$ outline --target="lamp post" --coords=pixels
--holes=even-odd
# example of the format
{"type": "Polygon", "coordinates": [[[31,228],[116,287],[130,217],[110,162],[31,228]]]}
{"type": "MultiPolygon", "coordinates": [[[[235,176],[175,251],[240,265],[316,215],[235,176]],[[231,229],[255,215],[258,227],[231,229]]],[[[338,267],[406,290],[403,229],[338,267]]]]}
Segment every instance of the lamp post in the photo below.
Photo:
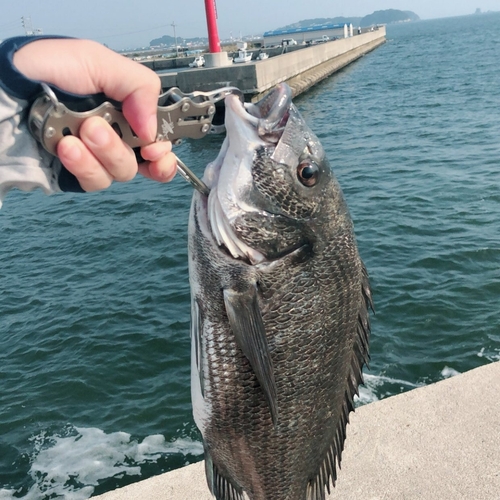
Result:
{"type": "Polygon", "coordinates": [[[175,46],[176,50],[176,57],[178,57],[178,47],[176,33],[176,26],[175,22],[172,22],[171,26],[173,27],[174,31],[175,46]]]}

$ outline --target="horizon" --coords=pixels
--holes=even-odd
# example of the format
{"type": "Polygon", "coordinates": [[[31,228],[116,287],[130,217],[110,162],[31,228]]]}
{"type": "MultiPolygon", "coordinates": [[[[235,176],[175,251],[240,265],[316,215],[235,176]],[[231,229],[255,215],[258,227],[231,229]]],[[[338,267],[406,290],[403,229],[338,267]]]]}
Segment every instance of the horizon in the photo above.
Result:
{"type": "MultiPolygon", "coordinates": [[[[56,0],[47,0],[42,4],[34,0],[29,0],[13,5],[5,0],[0,0],[5,4],[3,12],[9,12],[9,18],[4,18],[0,23],[0,39],[25,35],[22,18],[27,29],[34,31],[39,30],[44,34],[54,34],[95,40],[115,50],[136,49],[149,46],[150,41],[166,35],[185,39],[196,38],[207,38],[204,4],[200,1],[191,1],[186,9],[176,8],[175,14],[168,18],[162,13],[169,8],[157,0],[130,1],[125,5],[114,0],[105,3],[89,0],[84,4],[70,1],[63,5],[56,0]]],[[[347,9],[345,0],[338,0],[332,4],[327,0],[315,0],[306,5],[292,4],[279,0],[270,3],[266,0],[253,0],[252,9],[246,9],[243,16],[238,15],[231,0],[216,0],[220,40],[240,39],[244,37],[261,35],[265,32],[312,19],[326,19],[338,17],[364,17],[377,11],[390,9],[413,12],[424,20],[473,15],[478,7],[484,13],[500,11],[497,0],[445,0],[438,5],[432,0],[376,0],[369,10],[361,0],[351,0],[347,9]],[[261,16],[263,10],[272,15],[261,16]]]]}

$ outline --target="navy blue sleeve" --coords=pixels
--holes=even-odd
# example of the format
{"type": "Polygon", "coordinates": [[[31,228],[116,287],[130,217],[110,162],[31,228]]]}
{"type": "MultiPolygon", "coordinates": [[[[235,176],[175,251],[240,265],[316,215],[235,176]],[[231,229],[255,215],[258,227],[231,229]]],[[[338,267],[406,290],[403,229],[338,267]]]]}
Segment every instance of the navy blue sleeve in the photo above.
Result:
{"type": "MultiPolygon", "coordinates": [[[[15,52],[25,45],[36,40],[44,39],[67,38],[60,36],[21,36],[7,39],[0,44],[0,87],[9,95],[17,99],[27,101],[28,108],[36,97],[41,94],[42,88],[39,81],[31,80],[18,71],[13,62],[13,57],[15,52]]],[[[63,191],[80,192],[84,192],[75,176],[68,171],[62,166],[58,180],[59,187],[63,191]]],[[[77,96],[52,87],[58,98],[67,102],[73,102],[82,99],[82,96],[77,96]]]]}
{"type": "Polygon", "coordinates": [[[0,46],[0,86],[10,95],[16,98],[32,101],[41,93],[42,89],[39,82],[29,79],[19,72],[13,63],[13,57],[15,52],[25,45],[36,40],[44,39],[67,38],[59,36],[20,36],[7,39],[0,46]]]}
{"type": "MultiPolygon", "coordinates": [[[[0,86],[6,92],[13,97],[33,102],[43,91],[39,81],[29,79],[16,69],[13,63],[14,53],[26,44],[43,39],[68,39],[69,37],[46,35],[48,36],[23,36],[11,38],[6,40],[0,44],[0,86]]],[[[64,91],[52,84],[50,86],[55,93],[59,100],[63,101],[72,109],[76,111],[84,111],[96,107],[107,99],[104,94],[80,95],[64,91]]]]}

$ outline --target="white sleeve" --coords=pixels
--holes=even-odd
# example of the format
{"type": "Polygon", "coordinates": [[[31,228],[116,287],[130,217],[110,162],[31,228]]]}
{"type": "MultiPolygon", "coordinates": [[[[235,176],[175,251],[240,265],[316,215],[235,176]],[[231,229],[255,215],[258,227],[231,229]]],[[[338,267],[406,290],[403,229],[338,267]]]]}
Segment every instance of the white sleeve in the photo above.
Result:
{"type": "Polygon", "coordinates": [[[16,188],[27,191],[39,188],[43,189],[45,193],[50,194],[61,191],[58,184],[58,177],[61,170],[61,164],[59,160],[45,151],[32,136],[28,129],[27,120],[27,101],[10,97],[0,86],[0,208],[7,192],[12,188],[16,188]]]}

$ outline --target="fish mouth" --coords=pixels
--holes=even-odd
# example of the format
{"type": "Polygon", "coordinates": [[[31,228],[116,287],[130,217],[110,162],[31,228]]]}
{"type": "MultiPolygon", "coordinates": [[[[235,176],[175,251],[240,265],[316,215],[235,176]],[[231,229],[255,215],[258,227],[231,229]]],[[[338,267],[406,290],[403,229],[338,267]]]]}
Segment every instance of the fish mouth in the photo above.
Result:
{"type": "Polygon", "coordinates": [[[277,144],[281,138],[286,125],[290,116],[290,107],[292,103],[292,92],[289,86],[285,84],[279,84],[275,88],[256,103],[247,103],[243,104],[236,96],[229,96],[226,99],[226,110],[228,106],[231,113],[236,114],[239,118],[253,127],[259,138],[268,144],[277,144]]]}
{"type": "Polygon", "coordinates": [[[207,166],[203,180],[211,190],[206,203],[206,212],[211,235],[224,254],[252,265],[260,264],[269,260],[263,253],[251,247],[239,238],[233,227],[233,222],[239,217],[251,212],[270,217],[274,215],[252,205],[245,191],[253,183],[251,170],[255,150],[260,147],[276,146],[280,141],[289,118],[292,104],[292,90],[285,84],[280,84],[257,103],[242,103],[236,95],[230,95],[225,99],[226,113],[226,138],[217,159],[207,166]]]}
{"type": "Polygon", "coordinates": [[[247,113],[258,120],[257,124],[257,132],[260,137],[267,142],[273,144],[277,144],[281,138],[286,125],[290,116],[290,108],[292,100],[292,92],[289,86],[285,84],[281,84],[276,87],[260,101],[258,103],[249,105],[246,109],[247,113]]]}

